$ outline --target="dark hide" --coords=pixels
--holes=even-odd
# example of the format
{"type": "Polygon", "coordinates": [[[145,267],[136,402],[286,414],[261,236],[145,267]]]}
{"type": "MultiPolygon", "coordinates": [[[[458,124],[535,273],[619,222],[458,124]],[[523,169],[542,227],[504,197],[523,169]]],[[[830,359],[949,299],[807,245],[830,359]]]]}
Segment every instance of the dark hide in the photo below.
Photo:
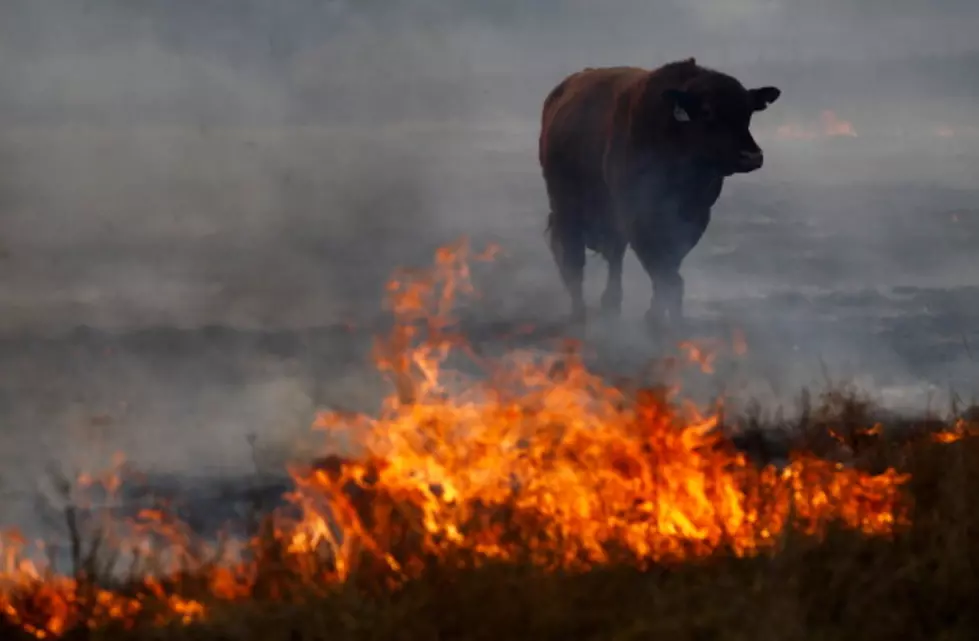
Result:
{"type": "Polygon", "coordinates": [[[602,297],[602,309],[618,316],[622,300],[622,266],[626,248],[630,245],[653,282],[654,296],[648,316],[651,321],[682,321],[683,280],[678,272],[682,261],[703,235],[726,176],[758,170],[762,165],[762,152],[749,131],[751,116],[779,98],[780,91],[772,86],[749,90],[731,76],[699,66],[691,58],[651,70],[628,67],[590,68],[568,76],[550,92],[543,105],[539,155],[550,203],[547,229],[551,250],[571,299],[575,320],[584,320],[585,310],[582,290],[586,248],[600,253],[608,262],[608,281],[602,297]]]}

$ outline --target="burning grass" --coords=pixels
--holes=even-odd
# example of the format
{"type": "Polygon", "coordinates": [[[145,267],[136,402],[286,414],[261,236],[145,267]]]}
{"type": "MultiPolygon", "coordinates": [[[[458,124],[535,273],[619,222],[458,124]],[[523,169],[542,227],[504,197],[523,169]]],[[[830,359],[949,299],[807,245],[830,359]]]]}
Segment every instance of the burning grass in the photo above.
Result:
{"type": "MultiPolygon", "coordinates": [[[[973,542],[979,526],[966,497],[979,483],[979,452],[968,417],[940,425],[896,426],[877,424],[859,402],[829,397],[795,427],[786,465],[760,464],[734,445],[749,442],[751,434],[732,439],[717,410],[707,412],[682,402],[678,389],[612,386],[588,370],[573,342],[545,357],[516,352],[491,361],[472,353],[454,329],[453,303],[459,294],[471,294],[466,245],[440,250],[433,271],[399,273],[389,286],[395,330],[376,346],[376,361],[391,376],[396,391],[376,415],[325,414],[317,422],[325,451],[349,451],[290,469],[295,489],[286,497],[291,509],[264,516],[247,540],[204,543],[163,506],[145,509],[133,520],[98,519],[67,483],[62,482],[72,570],[64,574],[29,557],[30,546],[14,534],[0,539],[0,630],[29,637],[289,639],[364,638],[748,638],[966,638],[979,621],[970,604],[979,590],[979,548],[973,542]],[[458,353],[467,356],[481,376],[466,378],[448,364],[458,353]]],[[[112,495],[126,479],[116,472],[81,484],[112,495]]],[[[688,344],[689,358],[709,370],[713,352],[688,344]]]]}

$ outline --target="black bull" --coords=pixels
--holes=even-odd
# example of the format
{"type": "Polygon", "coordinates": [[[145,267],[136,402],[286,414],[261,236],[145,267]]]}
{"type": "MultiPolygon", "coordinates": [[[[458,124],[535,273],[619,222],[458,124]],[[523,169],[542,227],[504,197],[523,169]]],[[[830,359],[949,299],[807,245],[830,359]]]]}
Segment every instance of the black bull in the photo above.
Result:
{"type": "Polygon", "coordinates": [[[608,280],[601,300],[603,312],[619,315],[622,301],[622,269],[626,248],[630,245],[652,281],[654,294],[647,318],[653,323],[682,321],[684,283],[679,271],[682,261],[703,236],[726,177],[760,169],[764,155],[749,131],[751,117],[779,98],[780,90],[772,86],[749,90],[731,76],[699,66],[691,59],[671,63],[652,71],[628,67],[586,69],[567,77],[551,91],[544,102],[539,147],[539,157],[550,202],[548,229],[551,250],[571,299],[574,320],[584,321],[583,280],[587,248],[600,253],[608,263],[608,280]]]}

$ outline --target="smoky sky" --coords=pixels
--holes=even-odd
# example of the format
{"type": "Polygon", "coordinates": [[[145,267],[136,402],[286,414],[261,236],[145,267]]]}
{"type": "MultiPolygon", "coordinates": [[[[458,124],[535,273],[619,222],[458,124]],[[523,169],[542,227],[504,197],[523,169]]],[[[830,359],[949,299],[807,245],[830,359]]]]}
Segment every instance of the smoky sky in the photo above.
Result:
{"type": "Polygon", "coordinates": [[[811,100],[822,90],[856,92],[869,82],[879,92],[975,97],[977,86],[975,28],[979,21],[979,6],[967,1],[864,0],[697,0],[693,2],[612,0],[600,4],[575,0],[477,2],[420,0],[394,2],[286,0],[272,3],[248,0],[56,1],[41,3],[12,0],[0,6],[0,103],[8,117],[63,119],[244,119],[258,120],[449,117],[472,113],[474,103],[509,102],[525,116],[538,104],[536,93],[520,101],[496,85],[491,93],[478,92],[480,79],[498,74],[535,80],[585,65],[653,63],[691,55],[718,66],[800,80],[790,99],[811,100]]]}

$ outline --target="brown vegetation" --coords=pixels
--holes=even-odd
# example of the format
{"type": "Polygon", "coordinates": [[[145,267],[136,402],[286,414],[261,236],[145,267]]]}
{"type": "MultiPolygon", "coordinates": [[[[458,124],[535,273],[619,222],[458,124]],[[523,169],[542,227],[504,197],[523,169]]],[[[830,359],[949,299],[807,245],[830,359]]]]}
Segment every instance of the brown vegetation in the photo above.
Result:
{"type": "MultiPolygon", "coordinates": [[[[466,387],[441,370],[448,350],[463,345],[452,329],[451,298],[468,287],[464,249],[439,251],[434,274],[402,274],[389,287],[397,324],[391,339],[378,344],[377,363],[395,377],[397,392],[377,416],[324,414],[317,429],[355,441],[361,452],[291,470],[295,488],[288,498],[296,513],[263,514],[253,534],[235,546],[202,542],[167,509],[145,509],[128,521],[95,521],[73,500],[64,511],[73,569],[65,575],[27,562],[25,542],[5,536],[0,577],[0,630],[6,638],[199,639],[631,639],[663,637],[701,639],[968,639],[978,623],[972,602],[979,586],[976,516],[967,497],[979,485],[979,423],[955,408],[947,421],[880,422],[866,403],[847,393],[831,393],[805,406],[800,420],[786,429],[784,463],[753,445],[771,443],[751,417],[731,418],[685,406],[669,390],[613,388],[588,372],[573,348],[540,362],[518,355],[487,370],[489,379],[466,387]]],[[[114,473],[79,481],[114,492],[125,479],[114,473]]],[[[690,349],[692,358],[703,366],[703,349],[690,349]]],[[[77,496],[65,480],[59,486],[66,497],[77,496]]]]}

